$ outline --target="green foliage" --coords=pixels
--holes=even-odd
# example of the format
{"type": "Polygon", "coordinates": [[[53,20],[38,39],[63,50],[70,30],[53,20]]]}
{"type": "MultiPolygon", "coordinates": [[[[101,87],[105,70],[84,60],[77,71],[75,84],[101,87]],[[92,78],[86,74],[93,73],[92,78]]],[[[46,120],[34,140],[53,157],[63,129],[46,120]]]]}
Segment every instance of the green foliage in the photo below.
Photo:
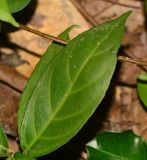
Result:
{"type": "Polygon", "coordinates": [[[8,143],[7,138],[1,127],[0,128],[0,145],[3,145],[4,147],[8,147],[8,143]]]}
{"type": "Polygon", "coordinates": [[[23,9],[29,4],[31,0],[7,0],[7,1],[9,8],[10,12],[13,13],[17,12],[23,9]]]}
{"type": "Polygon", "coordinates": [[[139,96],[141,100],[145,106],[146,108],[147,106],[147,74],[142,74],[138,76],[137,87],[139,96]]]}
{"type": "Polygon", "coordinates": [[[147,14],[147,0],[145,0],[144,4],[145,2],[145,11],[147,14]]]}
{"type": "MultiPolygon", "coordinates": [[[[114,71],[117,60],[117,51],[120,45],[124,31],[124,23],[131,12],[127,12],[119,18],[101,25],[83,33],[71,41],[65,46],[53,43],[49,48],[37,66],[30,79],[21,97],[20,107],[18,116],[19,122],[19,133],[21,145],[24,153],[36,157],[44,155],[51,152],[64,144],[76,134],[92,114],[103,98],[108,87],[114,71]]],[[[60,38],[67,39],[67,34],[70,29],[62,34],[60,38]]]]}
{"type": "MultiPolygon", "coordinates": [[[[28,102],[40,79],[51,62],[54,58],[55,57],[56,57],[60,50],[62,50],[64,47],[65,46],[60,44],[54,43],[52,43],[48,48],[46,52],[41,59],[41,61],[36,65],[35,70],[34,70],[32,75],[29,80],[25,89],[21,97],[19,112],[18,117],[19,123],[18,121],[19,129],[19,134],[20,132],[26,108],[26,102],[28,102]]],[[[69,32],[76,26],[74,25],[65,30],[60,36],[59,34],[59,38],[61,38],[67,41],[69,41],[69,32]]]]}
{"type": "Polygon", "coordinates": [[[121,133],[107,132],[101,133],[96,136],[95,140],[93,140],[89,145],[88,143],[88,148],[87,146],[89,156],[88,160],[146,160],[147,158],[147,146],[144,140],[140,137],[136,135],[131,131],[126,131],[121,133]]]}
{"type": "Polygon", "coordinates": [[[10,157],[6,160],[36,160],[34,158],[30,157],[19,152],[17,153],[15,153],[15,155],[11,157],[10,157]]]}
{"type": "Polygon", "coordinates": [[[17,27],[19,27],[19,25],[15,20],[11,13],[17,12],[21,10],[26,7],[31,0],[0,0],[0,20],[3,21],[10,23],[14,26],[17,27]]]}
{"type": "Polygon", "coordinates": [[[8,149],[8,143],[7,138],[1,127],[0,128],[0,157],[6,157],[10,155],[10,153],[8,149]]]}
{"type": "MultiPolygon", "coordinates": [[[[60,44],[54,43],[52,43],[49,47],[46,52],[41,59],[41,60],[37,65],[32,75],[29,80],[27,85],[21,97],[19,113],[18,112],[18,117],[19,133],[20,137],[22,146],[23,149],[23,141],[22,143],[23,136],[21,139],[22,134],[21,136],[21,128],[23,127],[22,123],[26,112],[26,102],[28,102],[32,95],[32,94],[36,88],[40,80],[43,76],[46,70],[52,61],[57,55],[65,46],[60,44]]],[[[69,41],[69,32],[76,26],[74,25],[65,30],[62,34],[59,35],[59,38],[62,38],[64,40],[69,41]]],[[[32,127],[32,124],[31,124],[26,127],[32,127]]],[[[44,117],[43,115],[42,119],[44,117]]],[[[47,99],[48,101],[48,98],[47,99]]]]}
{"type": "Polygon", "coordinates": [[[3,21],[8,22],[15,26],[15,27],[19,27],[19,25],[12,16],[9,9],[8,5],[7,0],[0,0],[0,20],[3,21]]]}
{"type": "MultiPolygon", "coordinates": [[[[124,30],[124,25],[126,20],[130,13],[129,11],[119,18],[101,25],[83,33],[71,41],[69,41],[69,32],[74,26],[69,28],[59,36],[61,38],[69,42],[67,46],[55,43],[51,44],[34,71],[21,97],[18,119],[20,143],[24,154],[20,153],[15,153],[14,155],[9,151],[8,146],[7,139],[2,129],[0,127],[0,157],[8,157],[7,160],[35,160],[31,157],[39,157],[53,151],[64,144],[74,136],[86,122],[95,110],[102,100],[109,85],[114,71],[117,60],[117,51],[120,45],[124,30]]],[[[3,21],[8,22],[17,27],[19,27],[19,25],[12,16],[11,13],[17,12],[25,7],[31,0],[12,0],[1,0],[0,3],[0,20],[3,21]]]]}

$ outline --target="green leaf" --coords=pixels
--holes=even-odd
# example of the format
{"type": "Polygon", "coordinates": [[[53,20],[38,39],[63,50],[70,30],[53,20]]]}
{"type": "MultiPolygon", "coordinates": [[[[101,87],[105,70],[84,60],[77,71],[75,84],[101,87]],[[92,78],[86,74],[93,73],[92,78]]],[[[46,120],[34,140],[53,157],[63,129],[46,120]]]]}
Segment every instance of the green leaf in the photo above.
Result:
{"type": "Polygon", "coordinates": [[[137,83],[137,88],[139,96],[144,105],[147,107],[147,74],[143,74],[139,75],[137,83]]]}
{"type": "Polygon", "coordinates": [[[8,158],[7,160],[36,160],[33,158],[23,154],[20,152],[16,153],[15,152],[14,156],[8,158]]]}
{"type": "Polygon", "coordinates": [[[88,148],[88,160],[146,160],[147,158],[147,146],[143,138],[136,135],[131,131],[127,131],[120,133],[110,132],[106,132],[98,134],[94,140],[89,144],[88,145],[87,150],[88,148]]]}
{"type": "Polygon", "coordinates": [[[76,134],[93,113],[103,98],[108,87],[114,71],[117,60],[117,56],[116,54],[122,39],[124,31],[124,23],[131,12],[127,12],[119,18],[101,25],[83,33],[71,41],[59,52],[57,56],[50,61],[50,59],[46,59],[49,63],[42,72],[37,80],[34,77],[35,88],[30,89],[33,82],[28,84],[27,91],[25,90],[21,98],[19,115],[20,139],[22,148],[25,153],[35,157],[41,156],[51,152],[64,144],[76,134]],[[29,95],[28,97],[26,91],[29,95]]]}
{"type": "MultiPolygon", "coordinates": [[[[24,118],[25,113],[27,105],[26,105],[29,101],[32,96],[33,93],[40,80],[44,74],[44,73],[48,67],[53,58],[56,57],[60,50],[61,50],[66,46],[56,43],[52,43],[48,48],[47,50],[42,57],[40,61],[36,66],[34,71],[33,71],[32,75],[29,80],[21,97],[20,106],[19,108],[18,119],[19,132],[21,133],[22,122],[24,118]]],[[[73,25],[67,29],[61,34],[60,33],[59,38],[62,38],[64,40],[69,41],[69,32],[77,25],[73,25]]]]}
{"type": "Polygon", "coordinates": [[[3,21],[11,23],[13,26],[18,27],[19,27],[19,25],[12,16],[9,9],[7,2],[7,0],[0,0],[0,20],[3,21]]]}
{"type": "Polygon", "coordinates": [[[32,0],[6,0],[8,1],[8,5],[11,13],[14,13],[19,11],[26,7],[30,2],[32,0]]]}
{"type": "MultiPolygon", "coordinates": [[[[20,131],[22,126],[22,122],[24,118],[24,116],[26,109],[26,104],[29,100],[31,98],[32,94],[33,93],[41,78],[44,74],[44,73],[48,67],[53,58],[56,57],[60,50],[61,50],[66,46],[56,43],[52,43],[48,48],[47,50],[42,57],[40,61],[36,66],[34,71],[33,71],[32,75],[29,80],[21,97],[20,105],[18,115],[18,123],[19,135],[21,136],[21,131],[20,131]]],[[[64,40],[69,41],[69,32],[75,27],[77,27],[75,24],[67,29],[61,34],[60,33],[59,38],[62,38],[64,40]]],[[[21,141],[21,137],[20,138],[21,141]]]]}
{"type": "Polygon", "coordinates": [[[4,147],[8,147],[8,143],[7,138],[1,127],[0,128],[0,145],[3,145],[4,147]]]}
{"type": "Polygon", "coordinates": [[[6,157],[10,155],[10,153],[8,147],[8,143],[7,138],[1,127],[0,128],[0,157],[6,157]]]}
{"type": "Polygon", "coordinates": [[[147,15],[147,0],[145,0],[145,11],[147,15]]]}

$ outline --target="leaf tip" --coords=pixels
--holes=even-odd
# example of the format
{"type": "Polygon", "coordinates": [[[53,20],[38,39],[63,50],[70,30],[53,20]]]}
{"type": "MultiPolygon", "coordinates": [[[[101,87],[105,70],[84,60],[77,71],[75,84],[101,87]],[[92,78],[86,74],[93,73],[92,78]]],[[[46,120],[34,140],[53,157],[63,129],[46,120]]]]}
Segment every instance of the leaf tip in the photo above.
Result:
{"type": "Polygon", "coordinates": [[[132,10],[126,12],[121,16],[119,16],[123,19],[125,20],[123,21],[126,21],[128,17],[129,17],[132,12],[132,10]]]}

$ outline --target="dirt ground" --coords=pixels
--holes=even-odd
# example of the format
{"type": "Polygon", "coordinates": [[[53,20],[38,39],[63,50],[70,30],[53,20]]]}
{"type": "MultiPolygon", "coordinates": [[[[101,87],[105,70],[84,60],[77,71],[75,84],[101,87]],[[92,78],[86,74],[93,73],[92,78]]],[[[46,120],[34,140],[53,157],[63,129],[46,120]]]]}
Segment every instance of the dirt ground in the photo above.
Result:
{"type": "MultiPolygon", "coordinates": [[[[59,0],[33,0],[26,9],[14,15],[18,21],[35,29],[51,35],[56,36],[66,28],[74,24],[80,25],[80,28],[74,30],[71,34],[71,38],[88,29],[96,25],[112,19],[129,10],[133,11],[132,15],[129,18],[126,25],[126,30],[122,45],[119,51],[119,55],[127,56],[134,59],[147,61],[147,24],[143,1],[139,0],[59,0]]],[[[49,156],[43,159],[61,159],[67,160],[67,156],[69,160],[86,159],[85,149],[84,145],[99,131],[107,130],[116,131],[121,131],[131,129],[136,133],[147,139],[147,115],[146,110],[138,98],[138,95],[136,89],[136,81],[138,74],[147,72],[147,67],[135,65],[131,63],[118,61],[117,68],[110,87],[105,98],[97,110],[82,129],[72,140],[49,156]]],[[[23,30],[16,30],[12,27],[8,27],[8,31],[5,27],[2,27],[0,35],[0,123],[9,137],[10,147],[14,150],[19,150],[17,143],[17,112],[19,104],[19,99],[25,85],[35,66],[47,48],[50,41],[23,30]]]]}

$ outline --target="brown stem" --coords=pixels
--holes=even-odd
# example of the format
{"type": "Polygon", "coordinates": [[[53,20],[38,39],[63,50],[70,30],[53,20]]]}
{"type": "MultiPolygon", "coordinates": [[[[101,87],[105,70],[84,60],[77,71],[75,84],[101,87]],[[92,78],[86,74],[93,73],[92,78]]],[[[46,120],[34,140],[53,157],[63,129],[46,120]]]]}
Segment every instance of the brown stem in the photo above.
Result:
{"type": "Polygon", "coordinates": [[[105,6],[101,11],[92,16],[92,18],[94,18],[98,16],[113,6],[115,5],[113,4],[108,5],[110,6],[105,6]]]}
{"type": "Polygon", "coordinates": [[[45,33],[43,33],[34,29],[24,25],[20,24],[19,23],[20,29],[22,29],[35,34],[42,37],[46,38],[55,42],[65,45],[67,44],[67,42],[59,38],[55,37],[51,35],[49,35],[45,33]]]}
{"type": "MultiPolygon", "coordinates": [[[[131,58],[131,59],[135,59],[135,56],[134,58],[132,53],[129,53],[125,51],[124,54],[125,56],[131,58]]],[[[147,72],[147,68],[145,66],[139,65],[138,65],[140,68],[146,72],[147,72]]]]}
{"type": "Polygon", "coordinates": [[[99,1],[103,1],[107,2],[118,5],[129,8],[138,9],[140,9],[142,7],[131,5],[126,4],[118,2],[117,2],[113,0],[96,0],[99,1]]]}
{"type": "Polygon", "coordinates": [[[130,62],[138,65],[147,66],[147,61],[141,61],[137,60],[124,56],[118,56],[118,60],[128,62],[130,62]]]}
{"type": "Polygon", "coordinates": [[[90,16],[88,15],[86,11],[82,8],[81,7],[78,2],[77,4],[77,1],[73,0],[72,0],[71,1],[75,6],[82,14],[88,21],[90,21],[91,24],[95,26],[96,25],[98,24],[96,20],[95,20],[90,16]]]}
{"type": "MultiPolygon", "coordinates": [[[[28,27],[21,24],[20,23],[20,28],[27,31],[38,35],[41,36],[50,40],[52,40],[58,43],[65,45],[67,45],[68,42],[53,36],[49,35],[33,29],[28,27]]],[[[147,62],[145,62],[137,60],[124,56],[118,56],[118,60],[123,61],[129,62],[139,65],[143,66],[147,66],[147,62]]]]}

